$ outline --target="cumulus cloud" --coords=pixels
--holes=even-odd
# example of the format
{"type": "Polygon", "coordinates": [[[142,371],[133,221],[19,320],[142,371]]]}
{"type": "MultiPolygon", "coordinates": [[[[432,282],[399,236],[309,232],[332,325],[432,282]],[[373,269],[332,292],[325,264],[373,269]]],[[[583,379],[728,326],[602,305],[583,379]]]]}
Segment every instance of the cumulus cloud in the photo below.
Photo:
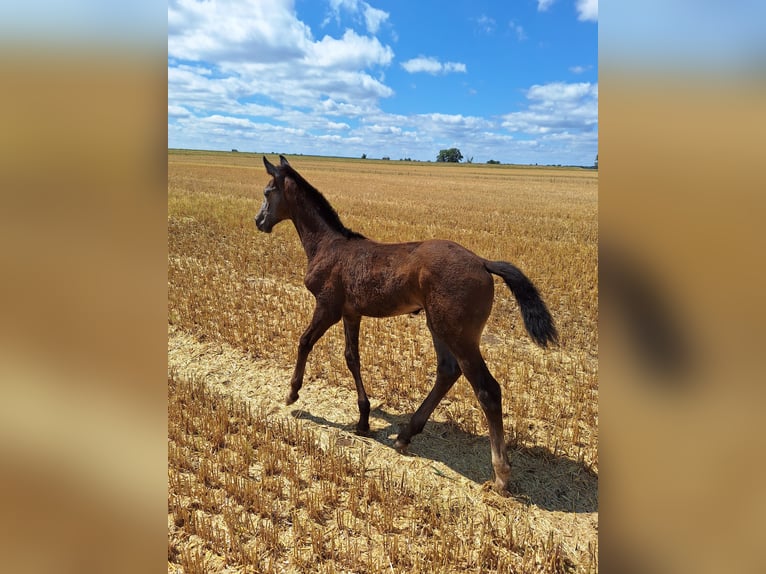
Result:
{"type": "Polygon", "coordinates": [[[488,121],[482,118],[471,116],[465,116],[461,114],[432,113],[421,115],[421,117],[428,118],[433,122],[452,127],[459,127],[473,130],[483,126],[488,125],[488,121]]]}
{"type": "Polygon", "coordinates": [[[556,82],[543,85],[535,85],[530,88],[527,93],[527,97],[532,100],[538,100],[547,104],[560,104],[568,102],[575,102],[580,100],[587,95],[595,94],[597,97],[597,84],[585,83],[573,83],[556,82]]]}
{"type": "Polygon", "coordinates": [[[598,0],[577,0],[576,5],[578,13],[578,19],[582,21],[598,21],[598,0]]]}
{"type": "MultiPolygon", "coordinates": [[[[575,0],[576,9],[578,14],[578,19],[582,21],[598,21],[598,0],[575,0]]],[[[542,12],[546,11],[554,4],[555,0],[537,0],[538,10],[542,12]]]]}
{"type": "Polygon", "coordinates": [[[284,0],[268,3],[239,0],[223,3],[192,0],[168,0],[168,56],[181,59],[197,61],[258,61],[291,60],[300,58],[311,41],[311,32],[307,26],[295,18],[291,10],[291,2],[284,0]]]}
{"type": "Polygon", "coordinates": [[[526,95],[530,106],[525,110],[504,115],[502,126],[512,132],[522,132],[530,134],[545,134],[579,132],[594,132],[598,122],[598,84],[553,82],[549,84],[531,86],[526,95]]]}
{"type": "MultiPolygon", "coordinates": [[[[476,148],[480,142],[488,141],[486,133],[496,128],[492,121],[481,117],[460,114],[428,113],[414,115],[403,118],[397,118],[395,125],[403,127],[401,142],[403,150],[408,143],[417,141],[421,148],[407,154],[417,156],[421,154],[423,146],[434,150],[434,157],[438,149],[449,147],[458,147],[464,151],[476,148]]],[[[378,118],[378,123],[393,125],[394,121],[383,118],[378,118]]]]}
{"type": "MultiPolygon", "coordinates": [[[[277,109],[289,109],[300,106],[316,109],[325,97],[340,102],[352,102],[363,111],[376,106],[379,99],[392,96],[393,92],[383,81],[380,69],[389,66],[394,56],[393,50],[373,36],[362,35],[350,28],[339,38],[328,35],[316,40],[309,27],[296,17],[293,0],[273,0],[268,3],[237,0],[220,3],[198,0],[170,0],[168,7],[168,104],[192,110],[200,109],[274,117],[277,109]]],[[[375,28],[386,18],[363,2],[342,0],[335,5],[338,10],[345,1],[352,8],[369,15],[369,27],[375,28]]]]}
{"type": "Polygon", "coordinates": [[[378,39],[359,35],[352,30],[347,30],[342,37],[338,39],[327,36],[323,37],[321,41],[312,43],[307,47],[306,54],[307,61],[324,68],[343,69],[356,69],[369,67],[375,65],[388,65],[393,58],[393,50],[388,46],[383,46],[378,39]]]}
{"type": "MultiPolygon", "coordinates": [[[[223,63],[280,63],[313,62],[320,66],[347,68],[388,65],[394,56],[390,47],[382,45],[377,38],[360,35],[348,29],[341,38],[323,37],[320,41],[315,41],[308,26],[298,20],[291,8],[293,2],[282,0],[267,3],[238,0],[222,3],[193,0],[170,0],[168,11],[168,56],[179,59],[223,63]]],[[[370,18],[379,23],[383,17],[375,13],[370,18]]]]}
{"type": "Polygon", "coordinates": [[[453,72],[466,73],[467,71],[465,64],[456,62],[447,62],[443,63],[432,57],[419,56],[402,63],[401,65],[408,73],[426,73],[434,75],[450,73],[453,72]]]}
{"type": "Polygon", "coordinates": [[[246,82],[234,77],[222,79],[213,78],[211,66],[199,65],[195,66],[181,65],[169,65],[168,70],[167,88],[169,105],[182,106],[188,109],[222,109],[235,101],[236,95],[246,90],[246,82]]]}
{"type": "Polygon", "coordinates": [[[249,119],[227,116],[223,116],[219,114],[215,114],[202,119],[203,122],[213,125],[220,126],[243,128],[248,128],[252,129],[256,124],[249,119]]]}
{"type": "Polygon", "coordinates": [[[401,128],[397,126],[373,124],[373,125],[367,127],[367,130],[377,134],[383,134],[398,135],[402,133],[401,128]]]}
{"type": "MultiPolygon", "coordinates": [[[[592,162],[597,142],[597,84],[559,82],[528,87],[525,105],[502,116],[482,117],[452,113],[426,113],[407,116],[383,112],[378,102],[394,94],[383,73],[395,58],[393,50],[374,35],[388,21],[388,14],[360,0],[332,0],[330,7],[347,19],[351,14],[356,24],[342,32],[317,37],[296,15],[294,0],[270,0],[267,11],[264,2],[228,0],[225,9],[219,3],[202,0],[168,0],[168,146],[207,149],[271,150],[332,155],[362,155],[434,159],[437,149],[459,147],[466,156],[533,163],[553,156],[562,163],[592,162]]],[[[467,73],[466,64],[421,55],[400,64],[406,72],[432,74],[467,73]]],[[[476,19],[478,26],[494,28],[494,19],[476,19]]],[[[519,23],[508,24],[520,40],[524,33],[519,23]]],[[[455,112],[434,106],[434,112],[455,112]]]]}
{"type": "Polygon", "coordinates": [[[327,129],[334,130],[348,130],[350,127],[348,123],[342,122],[337,122],[327,121],[325,125],[327,129]]]}
{"type": "Polygon", "coordinates": [[[388,19],[389,15],[387,12],[371,7],[365,3],[364,12],[364,16],[368,31],[372,34],[377,34],[382,23],[388,19]]]}
{"type": "Polygon", "coordinates": [[[187,117],[191,116],[191,112],[182,106],[174,105],[168,105],[168,110],[167,112],[169,117],[177,117],[175,118],[183,117],[187,117]]]}
{"type": "Polygon", "coordinates": [[[328,23],[330,17],[334,17],[337,22],[340,22],[341,16],[341,9],[354,16],[358,16],[364,19],[367,31],[371,34],[377,34],[381,26],[389,17],[389,13],[371,6],[366,2],[358,0],[329,0],[331,15],[325,20],[324,24],[328,23]]]}

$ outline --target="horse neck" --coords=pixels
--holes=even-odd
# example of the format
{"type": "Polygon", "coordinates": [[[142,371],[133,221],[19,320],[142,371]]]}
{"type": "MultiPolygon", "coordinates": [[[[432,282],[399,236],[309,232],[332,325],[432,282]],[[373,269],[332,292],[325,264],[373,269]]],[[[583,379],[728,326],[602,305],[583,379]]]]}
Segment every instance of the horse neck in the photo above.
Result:
{"type": "Polygon", "coordinates": [[[304,201],[294,201],[291,205],[291,218],[307,256],[309,260],[313,259],[323,242],[336,236],[339,233],[333,229],[329,223],[324,220],[318,211],[308,198],[304,198],[304,201]]]}

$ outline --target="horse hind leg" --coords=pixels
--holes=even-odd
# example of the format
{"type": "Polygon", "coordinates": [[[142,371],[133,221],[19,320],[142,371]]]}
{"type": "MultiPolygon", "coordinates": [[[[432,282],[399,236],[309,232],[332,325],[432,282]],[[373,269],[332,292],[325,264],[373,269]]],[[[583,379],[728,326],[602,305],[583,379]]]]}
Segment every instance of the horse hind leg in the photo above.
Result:
{"type": "Polygon", "coordinates": [[[477,345],[468,352],[459,356],[459,364],[470,383],[488,422],[492,462],[495,478],[493,487],[498,493],[507,494],[507,489],[511,474],[511,470],[504,437],[501,390],[499,384],[490,372],[483,358],[477,345]]]}
{"type": "Polygon", "coordinates": [[[433,339],[437,357],[437,374],[435,384],[431,391],[412,417],[408,425],[399,434],[393,446],[401,453],[405,453],[413,436],[420,433],[436,407],[461,375],[461,370],[455,357],[446,345],[434,335],[433,339]]]}
{"type": "Polygon", "coordinates": [[[356,387],[358,399],[358,405],[360,416],[356,429],[357,434],[364,435],[369,434],[369,423],[370,403],[363,384],[361,376],[358,342],[361,317],[344,316],[343,321],[346,347],[345,348],[345,356],[346,362],[354,380],[356,387]]]}

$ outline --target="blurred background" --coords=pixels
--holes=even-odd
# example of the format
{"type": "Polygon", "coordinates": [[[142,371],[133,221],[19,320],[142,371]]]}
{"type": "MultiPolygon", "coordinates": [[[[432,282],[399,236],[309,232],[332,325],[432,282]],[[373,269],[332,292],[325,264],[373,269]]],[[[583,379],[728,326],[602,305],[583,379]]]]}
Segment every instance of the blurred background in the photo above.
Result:
{"type": "MultiPolygon", "coordinates": [[[[91,1],[60,3],[34,1],[0,7],[0,120],[0,386],[0,494],[0,549],[8,572],[146,571],[163,568],[166,530],[166,84],[166,6],[142,1],[123,5],[91,1]]],[[[766,114],[766,11],[762,2],[612,1],[603,6],[600,17],[600,305],[602,449],[600,556],[603,572],[757,572],[766,513],[763,404],[766,397],[759,360],[763,347],[763,233],[766,114]]]]}
{"type": "Polygon", "coordinates": [[[0,9],[0,272],[0,479],[0,548],[5,572],[146,572],[163,567],[166,525],[166,157],[166,6],[143,1],[119,4],[93,1],[55,2],[34,0],[26,4],[4,3],[0,9]]]}
{"type": "Polygon", "coordinates": [[[759,24],[766,15],[763,2],[653,1],[607,2],[600,13],[599,48],[600,67],[599,306],[601,446],[600,507],[600,564],[604,572],[754,572],[761,569],[757,551],[764,536],[764,420],[762,409],[766,395],[760,363],[764,318],[763,223],[766,182],[761,166],[766,158],[766,39],[759,24]]]}

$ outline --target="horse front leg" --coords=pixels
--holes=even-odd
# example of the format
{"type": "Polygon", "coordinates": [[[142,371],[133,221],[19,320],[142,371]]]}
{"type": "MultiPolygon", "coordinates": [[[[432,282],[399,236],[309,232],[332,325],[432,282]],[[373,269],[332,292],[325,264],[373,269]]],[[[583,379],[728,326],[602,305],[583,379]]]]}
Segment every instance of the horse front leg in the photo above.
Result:
{"type": "Polygon", "coordinates": [[[358,398],[358,405],[360,416],[356,429],[357,434],[365,435],[369,434],[369,423],[370,403],[361,378],[359,353],[358,342],[361,317],[355,316],[344,316],[343,318],[346,348],[345,346],[345,357],[347,365],[353,377],[356,387],[358,398]]]}
{"type": "Polygon", "coordinates": [[[293,404],[299,397],[299,391],[302,387],[306,364],[309,355],[315,344],[333,324],[337,323],[341,317],[341,313],[333,308],[329,306],[317,302],[311,322],[300,338],[298,348],[297,358],[295,367],[290,384],[290,391],[286,400],[287,405],[293,404]]]}

